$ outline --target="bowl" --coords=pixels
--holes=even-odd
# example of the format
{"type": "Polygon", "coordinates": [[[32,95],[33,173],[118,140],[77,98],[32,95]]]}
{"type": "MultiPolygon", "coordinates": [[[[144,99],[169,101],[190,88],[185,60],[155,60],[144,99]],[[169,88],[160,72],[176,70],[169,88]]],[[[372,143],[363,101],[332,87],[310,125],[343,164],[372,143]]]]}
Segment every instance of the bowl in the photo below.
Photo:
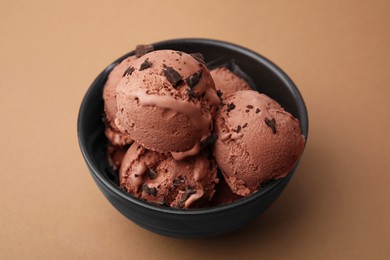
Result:
{"type": "MultiPolygon", "coordinates": [[[[269,183],[251,195],[235,202],[213,207],[198,209],[175,209],[149,203],[133,196],[121,190],[113,177],[106,150],[107,142],[104,133],[105,127],[102,118],[104,105],[102,95],[103,88],[109,74],[113,67],[127,57],[134,54],[134,50],[121,57],[108,66],[97,76],[83,98],[79,112],[77,127],[80,149],[89,170],[98,187],[112,205],[127,218],[147,230],[163,235],[180,238],[199,238],[223,234],[240,228],[266,210],[278,197],[287,185],[299,162],[295,166],[286,178],[280,179],[269,183]]],[[[255,89],[271,97],[277,101],[288,111],[300,120],[302,133],[307,141],[308,127],[308,116],[304,101],[299,91],[290,78],[277,66],[269,60],[253,51],[231,43],[216,40],[187,38],[188,39],[176,39],[159,42],[152,44],[155,50],[164,49],[171,49],[191,53],[201,52],[206,60],[212,66],[234,62],[250,79],[255,89]]]]}

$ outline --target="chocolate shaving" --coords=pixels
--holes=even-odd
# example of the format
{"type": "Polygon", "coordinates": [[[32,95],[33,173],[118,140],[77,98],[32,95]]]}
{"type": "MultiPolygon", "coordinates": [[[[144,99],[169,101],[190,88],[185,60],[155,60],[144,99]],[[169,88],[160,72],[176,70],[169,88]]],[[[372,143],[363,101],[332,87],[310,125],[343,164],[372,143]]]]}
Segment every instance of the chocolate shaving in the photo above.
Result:
{"type": "Polygon", "coordinates": [[[178,186],[180,186],[183,182],[184,184],[184,178],[180,176],[180,177],[177,178],[173,180],[173,185],[177,187],[178,186]]]}
{"type": "Polygon", "coordinates": [[[147,184],[143,184],[142,189],[142,191],[148,194],[149,195],[156,196],[157,194],[157,188],[155,187],[150,188],[147,184]]]}
{"type": "Polygon", "coordinates": [[[196,72],[192,75],[185,79],[186,82],[189,87],[192,88],[198,83],[202,75],[202,70],[200,70],[196,72]]]}
{"type": "Polygon", "coordinates": [[[248,126],[248,123],[246,123],[241,127],[244,128],[248,126]]]}
{"type": "Polygon", "coordinates": [[[177,87],[179,83],[183,82],[182,81],[182,77],[176,70],[171,67],[165,65],[163,71],[164,76],[166,77],[169,82],[174,86],[172,87],[177,87]]]}
{"type": "Polygon", "coordinates": [[[150,190],[150,195],[155,196],[157,195],[157,188],[155,187],[154,187],[150,188],[149,192],[150,190]]]}
{"type": "Polygon", "coordinates": [[[178,205],[178,208],[183,208],[186,200],[191,196],[191,195],[196,193],[196,190],[189,186],[188,187],[187,186],[184,194],[181,200],[178,205]]]}
{"type": "Polygon", "coordinates": [[[258,113],[260,112],[260,109],[258,108],[257,107],[255,112],[258,113]]]}
{"type": "Polygon", "coordinates": [[[157,177],[157,172],[151,168],[148,169],[148,174],[149,178],[153,180],[154,179],[157,177]]]}
{"type": "Polygon", "coordinates": [[[230,103],[228,104],[227,105],[227,112],[229,112],[235,108],[235,104],[234,103],[230,103]]]}
{"type": "Polygon", "coordinates": [[[274,118],[271,120],[267,118],[264,119],[266,120],[264,120],[267,126],[271,128],[274,135],[275,133],[276,135],[276,122],[274,118]]]}
{"type": "Polygon", "coordinates": [[[123,75],[123,77],[126,76],[130,76],[133,72],[135,69],[134,68],[130,66],[131,67],[128,67],[125,71],[123,75]]]}
{"type": "Polygon", "coordinates": [[[202,64],[205,64],[205,61],[203,55],[200,53],[191,53],[190,55],[195,59],[202,64]]]}
{"type": "Polygon", "coordinates": [[[218,135],[215,133],[213,133],[204,140],[201,143],[201,145],[202,149],[206,147],[211,146],[215,143],[218,138],[218,135]]]}
{"type": "Polygon", "coordinates": [[[187,87],[187,91],[190,98],[196,98],[197,97],[195,92],[189,87],[187,87]]]}
{"type": "Polygon", "coordinates": [[[149,52],[154,50],[154,47],[151,45],[137,45],[136,47],[135,54],[137,58],[139,58],[149,52]]]}
{"type": "Polygon", "coordinates": [[[152,66],[152,64],[148,59],[150,58],[147,58],[140,66],[139,71],[141,71],[146,69],[152,66]]]}
{"type": "Polygon", "coordinates": [[[253,109],[253,107],[254,106],[250,105],[245,106],[249,109],[253,109]]]}

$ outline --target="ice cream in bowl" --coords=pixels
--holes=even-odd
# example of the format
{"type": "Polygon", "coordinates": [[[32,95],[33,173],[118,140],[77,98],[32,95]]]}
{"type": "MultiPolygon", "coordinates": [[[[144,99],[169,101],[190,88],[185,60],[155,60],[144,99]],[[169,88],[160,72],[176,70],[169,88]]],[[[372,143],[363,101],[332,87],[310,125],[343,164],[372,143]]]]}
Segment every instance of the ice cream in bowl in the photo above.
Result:
{"type": "Polygon", "coordinates": [[[183,238],[196,238],[223,234],[241,227],[267,209],[281,193],[297,167],[307,141],[308,125],[307,111],[303,99],[295,85],[283,71],[266,58],[248,49],[226,42],[204,39],[177,39],[146,45],[138,45],[134,50],[118,59],[101,72],[88,90],[81,104],[78,121],[78,135],[81,151],[90,172],[97,185],[105,196],[116,209],[133,222],[151,231],[164,235],[183,238]]]}

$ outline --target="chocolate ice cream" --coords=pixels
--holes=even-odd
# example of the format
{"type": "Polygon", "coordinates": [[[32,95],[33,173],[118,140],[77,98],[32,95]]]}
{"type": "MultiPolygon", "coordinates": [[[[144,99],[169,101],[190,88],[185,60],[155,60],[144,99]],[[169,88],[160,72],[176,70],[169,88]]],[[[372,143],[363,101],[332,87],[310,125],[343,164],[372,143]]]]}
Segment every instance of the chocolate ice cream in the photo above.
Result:
{"type": "Polygon", "coordinates": [[[141,198],[147,201],[163,205],[179,208],[191,208],[205,206],[209,205],[211,199],[215,193],[214,186],[218,182],[216,164],[213,158],[208,158],[201,154],[178,161],[173,159],[170,154],[165,154],[149,150],[134,142],[128,150],[122,162],[119,176],[120,180],[120,185],[123,189],[137,197],[141,198]]]}
{"type": "Polygon", "coordinates": [[[210,73],[215,83],[215,85],[216,89],[220,91],[223,97],[231,93],[233,93],[240,90],[251,90],[251,88],[246,81],[235,74],[227,68],[223,67],[222,67],[211,70],[210,73]]]}
{"type": "Polygon", "coordinates": [[[300,131],[299,121],[281,107],[277,102],[263,94],[253,90],[245,80],[238,76],[242,71],[234,64],[232,71],[226,68],[219,68],[209,71],[201,54],[188,54],[180,51],[170,50],[152,51],[151,47],[138,46],[136,54],[124,60],[113,69],[104,88],[105,116],[107,124],[105,133],[109,141],[108,152],[112,166],[119,171],[119,184],[122,189],[134,196],[150,202],[177,208],[193,208],[215,206],[236,201],[255,192],[270,180],[282,178],[288,174],[301,155],[304,145],[304,140],[300,131]],[[221,173],[217,175],[217,166],[221,173]]]}
{"type": "Polygon", "coordinates": [[[127,73],[116,89],[117,110],[115,124],[121,132],[129,135],[138,143],[151,150],[161,152],[170,152],[174,158],[179,159],[198,154],[201,148],[201,143],[211,135],[212,129],[212,116],[215,112],[220,102],[215,89],[213,80],[203,61],[198,58],[179,51],[169,50],[161,50],[148,53],[131,63],[127,73]]]}
{"type": "Polygon", "coordinates": [[[304,140],[301,134],[299,123],[300,122],[287,112],[275,101],[267,96],[252,90],[242,90],[229,95],[224,98],[225,105],[218,113],[215,120],[215,128],[218,138],[214,146],[214,156],[220,169],[233,192],[241,196],[246,196],[258,190],[261,184],[270,180],[282,178],[286,176],[299,158],[303,150],[304,144],[304,140]]]}

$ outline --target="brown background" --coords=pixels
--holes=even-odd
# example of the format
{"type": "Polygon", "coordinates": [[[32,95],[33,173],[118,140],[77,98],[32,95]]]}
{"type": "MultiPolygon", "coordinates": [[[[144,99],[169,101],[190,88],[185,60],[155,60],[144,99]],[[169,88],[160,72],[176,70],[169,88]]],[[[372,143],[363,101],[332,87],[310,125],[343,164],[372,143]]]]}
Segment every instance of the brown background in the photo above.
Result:
{"type": "Polygon", "coordinates": [[[390,1],[200,1],[66,1],[4,1],[0,3],[0,100],[1,122],[0,252],[0,259],[115,259],[236,259],[390,259],[390,139],[388,135],[389,123],[390,29],[390,1]],[[229,41],[252,49],[268,57],[284,69],[296,83],[307,103],[310,119],[309,141],[300,166],[287,189],[272,207],[252,223],[236,232],[221,237],[198,240],[181,240],[163,237],[144,230],[126,219],[112,207],[99,191],[89,174],[79,150],[76,134],[76,122],[80,102],[89,85],[104,67],[139,43],[149,43],[179,37],[204,37],[229,41]]]}

